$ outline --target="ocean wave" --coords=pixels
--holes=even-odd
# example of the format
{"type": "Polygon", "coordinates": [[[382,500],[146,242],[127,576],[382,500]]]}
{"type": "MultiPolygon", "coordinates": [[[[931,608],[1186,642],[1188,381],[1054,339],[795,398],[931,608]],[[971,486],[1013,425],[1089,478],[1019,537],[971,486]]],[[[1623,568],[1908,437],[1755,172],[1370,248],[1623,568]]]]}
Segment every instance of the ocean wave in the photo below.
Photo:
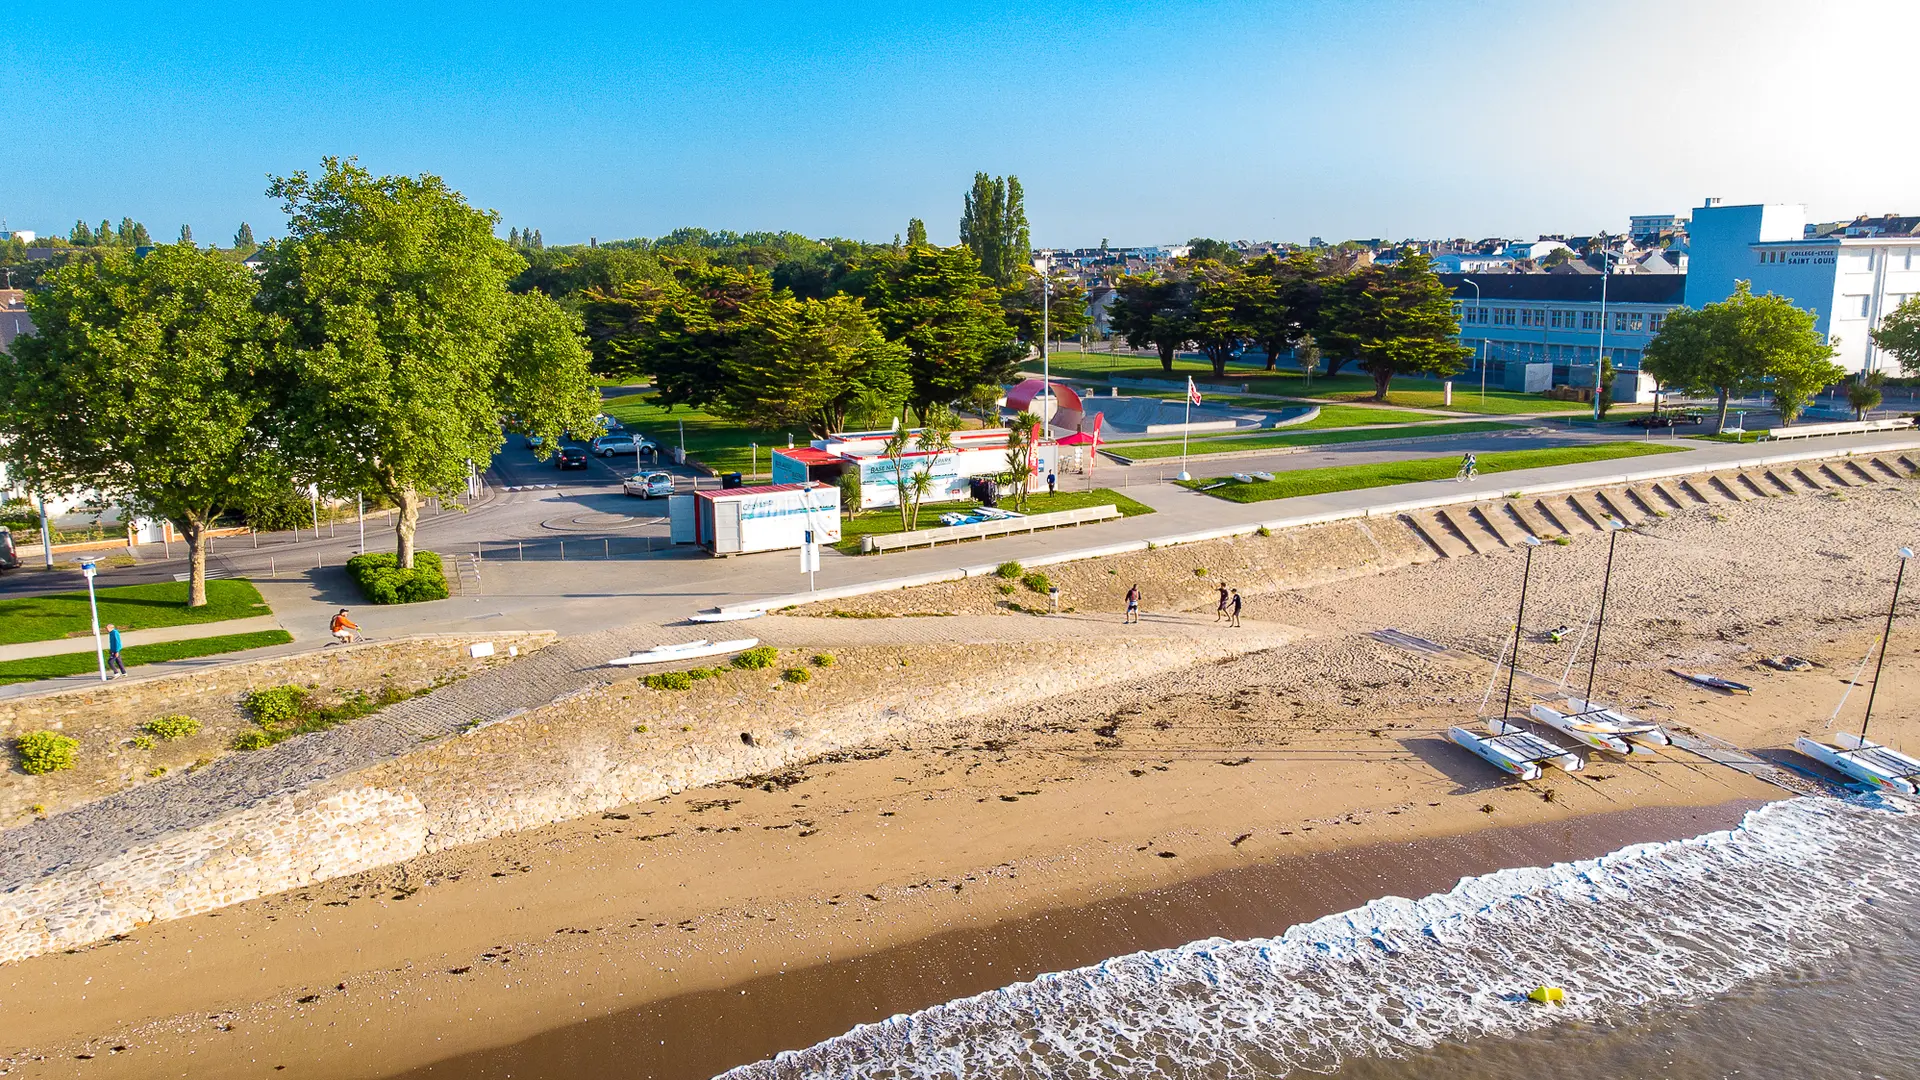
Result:
{"type": "Polygon", "coordinates": [[[1920,893],[1905,871],[1920,845],[1920,818],[1888,801],[1809,798],[1773,804],[1750,813],[1737,828],[1682,841],[1632,846],[1596,859],[1489,873],[1420,900],[1390,897],[1292,928],[1278,938],[1199,941],[1173,949],[1136,953],[856,1028],[845,1035],[726,1073],[729,1080],[835,1077],[880,1080],[1158,1076],[1219,1080],[1329,1071],[1350,1056],[1400,1054],[1448,1040],[1507,1034],[1568,1019],[1597,1021],[1633,1008],[1715,994],[1793,963],[1838,952],[1863,908],[1920,893]],[[1550,1009],[1525,1000],[1525,991],[1542,984],[1564,987],[1568,1004],[1550,1009]]]}

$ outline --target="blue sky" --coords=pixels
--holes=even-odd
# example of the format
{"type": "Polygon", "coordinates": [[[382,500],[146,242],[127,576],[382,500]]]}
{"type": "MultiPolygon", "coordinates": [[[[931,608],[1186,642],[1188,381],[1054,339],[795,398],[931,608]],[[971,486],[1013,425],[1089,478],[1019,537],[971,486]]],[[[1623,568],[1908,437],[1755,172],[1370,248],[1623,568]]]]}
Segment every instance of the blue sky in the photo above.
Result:
{"type": "Polygon", "coordinates": [[[1466,0],[1100,2],[439,4],[179,3],[170,5],[44,4],[9,8],[0,42],[5,124],[0,125],[0,212],[17,228],[64,232],[74,220],[133,215],[166,239],[187,221],[201,241],[227,239],[242,219],[264,237],[280,225],[265,177],[311,167],[325,154],[355,155],[376,172],[436,172],[510,224],[538,226],[549,243],[659,234],[682,224],[888,239],[919,215],[939,242],[955,238],[961,194],[976,169],[1021,176],[1037,244],[1174,242],[1195,235],[1258,239],[1486,235],[1624,228],[1628,213],[1684,211],[1711,194],[1733,201],[1805,201],[1820,218],[1920,208],[1920,141],[1905,134],[1915,94],[1904,45],[1920,36],[1920,5],[1906,0],[1466,0]]]}

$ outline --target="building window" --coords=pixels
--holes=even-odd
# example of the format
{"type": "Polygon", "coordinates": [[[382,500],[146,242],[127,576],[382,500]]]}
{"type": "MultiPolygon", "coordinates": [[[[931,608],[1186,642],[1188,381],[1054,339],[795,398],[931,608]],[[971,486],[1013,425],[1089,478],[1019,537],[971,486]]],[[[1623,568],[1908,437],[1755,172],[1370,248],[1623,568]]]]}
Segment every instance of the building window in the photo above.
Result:
{"type": "Polygon", "coordinates": [[[1597,313],[1590,310],[1583,310],[1581,313],[1581,329],[1590,331],[1596,329],[1597,325],[1597,313]]]}
{"type": "Polygon", "coordinates": [[[1559,329],[1562,325],[1562,318],[1563,314],[1560,309],[1553,309],[1550,313],[1550,327],[1554,329],[1559,329]]]}
{"type": "Polygon", "coordinates": [[[1614,323],[1613,330],[1617,333],[1625,333],[1628,327],[1628,315],[1624,312],[1616,312],[1614,315],[1614,323]]]}
{"type": "Polygon", "coordinates": [[[1664,320],[1664,315],[1659,313],[1648,314],[1647,321],[1647,328],[1649,333],[1657,335],[1661,330],[1664,320]]]}
{"type": "Polygon", "coordinates": [[[1515,324],[1517,309],[1510,308],[1498,309],[1499,320],[1501,325],[1511,326],[1515,324]]]}
{"type": "Polygon", "coordinates": [[[1837,314],[1842,318],[1864,318],[1867,314],[1869,299],[1869,295],[1842,295],[1837,314]]]}
{"type": "Polygon", "coordinates": [[[1629,332],[1639,333],[1643,331],[1643,314],[1638,312],[1629,313],[1628,328],[1629,332]]]}

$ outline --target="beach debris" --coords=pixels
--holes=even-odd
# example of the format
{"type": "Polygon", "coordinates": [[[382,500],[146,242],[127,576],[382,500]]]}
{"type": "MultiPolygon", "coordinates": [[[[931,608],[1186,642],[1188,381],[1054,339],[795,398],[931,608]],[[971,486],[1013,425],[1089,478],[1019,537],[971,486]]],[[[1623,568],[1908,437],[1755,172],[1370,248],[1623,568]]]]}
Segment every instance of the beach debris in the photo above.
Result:
{"type": "Polygon", "coordinates": [[[1781,655],[1764,658],[1761,662],[1766,666],[1775,670],[1786,672],[1795,672],[1809,670],[1817,665],[1813,662],[1801,657],[1790,655],[1781,655]]]}
{"type": "Polygon", "coordinates": [[[1528,999],[1540,1004],[1564,1004],[1565,994],[1563,988],[1543,985],[1530,990],[1527,995],[1528,999]]]}
{"type": "Polygon", "coordinates": [[[1252,837],[1253,833],[1250,832],[1241,834],[1230,842],[1230,846],[1237,847],[1244,842],[1252,837]]]}

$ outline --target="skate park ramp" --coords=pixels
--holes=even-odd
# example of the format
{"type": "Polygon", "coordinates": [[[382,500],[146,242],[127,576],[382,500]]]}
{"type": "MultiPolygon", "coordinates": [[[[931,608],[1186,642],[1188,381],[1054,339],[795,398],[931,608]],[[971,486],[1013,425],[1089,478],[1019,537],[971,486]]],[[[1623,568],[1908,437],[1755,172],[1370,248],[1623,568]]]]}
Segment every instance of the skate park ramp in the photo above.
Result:
{"type": "Polygon", "coordinates": [[[1096,414],[1103,414],[1102,441],[1112,438],[1197,432],[1249,430],[1273,426],[1313,411],[1313,406],[1274,408],[1241,407],[1213,400],[1191,408],[1190,417],[1185,400],[1153,397],[1097,397],[1089,395],[1081,399],[1083,417],[1072,417],[1065,408],[1056,415],[1054,427],[1057,432],[1092,431],[1096,414]]]}

